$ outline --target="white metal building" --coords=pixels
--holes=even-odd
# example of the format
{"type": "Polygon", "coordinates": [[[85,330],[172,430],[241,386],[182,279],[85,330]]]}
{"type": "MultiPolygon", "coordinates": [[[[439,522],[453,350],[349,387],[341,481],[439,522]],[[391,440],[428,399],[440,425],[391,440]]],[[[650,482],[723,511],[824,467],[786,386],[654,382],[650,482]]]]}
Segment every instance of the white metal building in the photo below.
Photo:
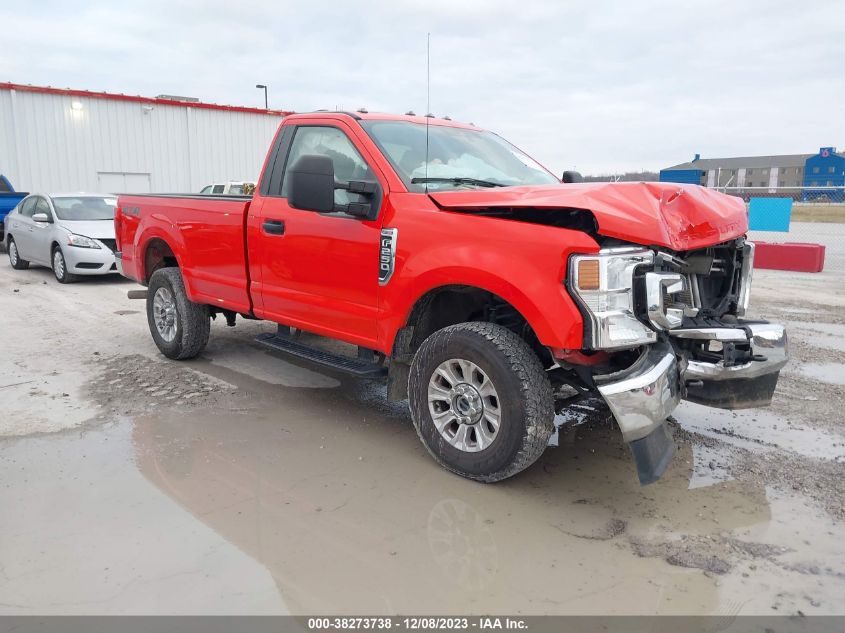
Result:
{"type": "Polygon", "coordinates": [[[204,185],[232,180],[255,181],[259,175],[267,149],[285,112],[176,100],[0,83],[0,170],[19,191],[77,191],[127,193],[166,192],[198,192],[204,185]]]}

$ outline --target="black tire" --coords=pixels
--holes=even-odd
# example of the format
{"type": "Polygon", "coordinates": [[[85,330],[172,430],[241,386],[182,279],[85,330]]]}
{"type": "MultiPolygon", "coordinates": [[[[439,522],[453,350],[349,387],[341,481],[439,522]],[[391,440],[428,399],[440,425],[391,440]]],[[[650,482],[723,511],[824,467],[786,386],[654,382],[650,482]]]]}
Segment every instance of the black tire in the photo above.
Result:
{"type": "Polygon", "coordinates": [[[162,354],[171,359],[182,360],[196,357],[203,351],[207,344],[210,332],[210,317],[207,305],[194,303],[188,299],[180,270],[173,266],[156,270],[150,279],[146,304],[148,323],[154,341],[162,354]],[[165,340],[156,324],[154,304],[156,294],[161,287],[171,293],[175,306],[175,333],[172,340],[165,340]]]}
{"type": "Polygon", "coordinates": [[[545,450],[554,428],[554,400],[551,386],[538,357],[524,340],[506,328],[492,323],[472,322],[450,326],[435,332],[424,341],[412,361],[409,379],[409,400],[412,418],[419,437],[433,458],[445,468],[464,477],[483,482],[496,482],[517,474],[535,462],[545,450]],[[490,445],[472,453],[457,448],[444,438],[433,422],[428,399],[429,382],[441,364],[455,358],[470,361],[483,371],[495,386],[501,415],[499,429],[490,445]]]}
{"type": "Polygon", "coordinates": [[[6,248],[12,268],[18,270],[24,270],[29,268],[30,262],[21,258],[18,252],[16,244],[13,237],[9,236],[6,244],[7,244],[6,248]]]}
{"type": "Polygon", "coordinates": [[[57,280],[59,283],[66,284],[78,281],[78,276],[68,272],[67,269],[67,264],[60,246],[55,246],[51,253],[51,267],[57,280]]]}

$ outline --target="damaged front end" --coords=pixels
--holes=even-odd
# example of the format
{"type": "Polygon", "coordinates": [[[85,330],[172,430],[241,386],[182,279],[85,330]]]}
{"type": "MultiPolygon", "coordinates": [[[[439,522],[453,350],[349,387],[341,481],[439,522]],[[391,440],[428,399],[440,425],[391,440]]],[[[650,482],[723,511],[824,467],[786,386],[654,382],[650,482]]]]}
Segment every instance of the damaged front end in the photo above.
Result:
{"type": "Polygon", "coordinates": [[[720,408],[737,409],[769,405],[782,367],[787,363],[787,339],[784,327],[762,321],[743,320],[748,306],[754,246],[740,239],[692,252],[674,252],[636,247],[605,248],[597,254],[572,256],[567,287],[585,317],[585,353],[605,354],[609,362],[575,366],[571,355],[557,354],[561,369],[573,371],[605,400],[634,456],[642,485],[659,480],[675,452],[665,421],[682,399],[720,408]]]}

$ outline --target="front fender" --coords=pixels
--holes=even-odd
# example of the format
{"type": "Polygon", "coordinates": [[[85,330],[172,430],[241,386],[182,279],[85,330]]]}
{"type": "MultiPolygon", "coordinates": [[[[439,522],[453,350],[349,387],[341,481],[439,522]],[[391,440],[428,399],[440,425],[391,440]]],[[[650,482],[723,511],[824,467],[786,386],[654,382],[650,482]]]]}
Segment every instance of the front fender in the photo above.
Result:
{"type": "Polygon", "coordinates": [[[583,320],[580,312],[569,295],[564,284],[569,253],[574,252],[590,252],[597,248],[589,237],[575,233],[584,237],[567,246],[534,244],[526,248],[512,243],[509,248],[502,248],[497,243],[481,249],[476,245],[450,245],[405,252],[405,258],[397,257],[396,271],[383,295],[382,305],[384,318],[381,324],[385,350],[392,350],[396,332],[407,323],[415,304],[429,292],[439,287],[459,285],[474,287],[494,294],[511,305],[524,317],[544,346],[568,349],[581,349],[583,345],[583,320]]]}

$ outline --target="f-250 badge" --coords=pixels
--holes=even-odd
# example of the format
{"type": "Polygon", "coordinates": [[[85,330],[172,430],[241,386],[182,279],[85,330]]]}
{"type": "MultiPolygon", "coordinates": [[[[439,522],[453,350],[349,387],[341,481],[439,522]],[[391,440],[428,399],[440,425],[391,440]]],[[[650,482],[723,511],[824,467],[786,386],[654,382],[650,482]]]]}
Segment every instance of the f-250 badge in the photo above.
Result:
{"type": "Polygon", "coordinates": [[[379,284],[384,285],[388,283],[394,271],[396,251],[396,245],[398,229],[394,228],[383,228],[381,232],[379,252],[379,284]]]}

